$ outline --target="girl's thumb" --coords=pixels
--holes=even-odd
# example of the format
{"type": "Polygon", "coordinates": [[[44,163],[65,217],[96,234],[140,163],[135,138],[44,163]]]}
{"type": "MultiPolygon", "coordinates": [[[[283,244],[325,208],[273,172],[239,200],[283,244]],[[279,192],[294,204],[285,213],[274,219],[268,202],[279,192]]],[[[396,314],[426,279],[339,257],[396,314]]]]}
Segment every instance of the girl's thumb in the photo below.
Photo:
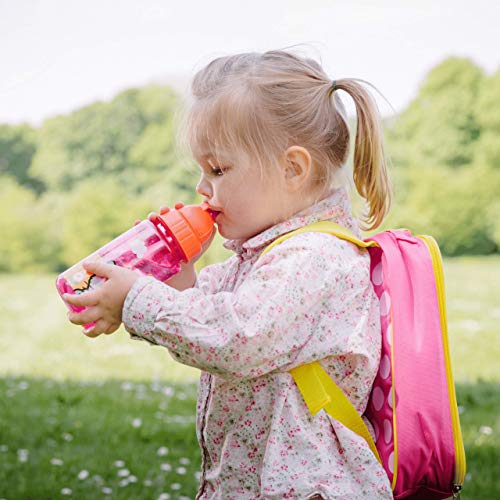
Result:
{"type": "Polygon", "coordinates": [[[84,262],[83,265],[84,269],[98,276],[109,277],[114,267],[113,265],[108,264],[101,262],[84,262]]]}

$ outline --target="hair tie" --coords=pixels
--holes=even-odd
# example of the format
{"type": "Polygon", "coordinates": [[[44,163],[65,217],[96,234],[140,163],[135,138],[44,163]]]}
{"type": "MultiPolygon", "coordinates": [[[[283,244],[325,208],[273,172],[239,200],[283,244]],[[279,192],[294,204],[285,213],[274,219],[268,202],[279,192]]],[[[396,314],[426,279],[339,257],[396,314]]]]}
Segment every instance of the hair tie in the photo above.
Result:
{"type": "Polygon", "coordinates": [[[332,93],[336,90],[336,82],[337,84],[336,80],[333,80],[331,85],[332,93]]]}

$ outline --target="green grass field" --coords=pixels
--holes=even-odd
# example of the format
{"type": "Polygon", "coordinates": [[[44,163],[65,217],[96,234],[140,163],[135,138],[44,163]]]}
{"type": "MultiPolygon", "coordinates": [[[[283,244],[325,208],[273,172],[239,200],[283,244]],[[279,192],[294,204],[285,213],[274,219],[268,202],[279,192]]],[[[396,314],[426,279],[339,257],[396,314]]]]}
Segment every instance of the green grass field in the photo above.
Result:
{"type": "MultiPolygon", "coordinates": [[[[55,276],[22,276],[0,275],[0,395],[0,499],[109,498],[138,499],[193,498],[197,489],[200,460],[194,423],[198,371],[174,362],[166,350],[130,339],[124,330],[92,340],[82,336],[80,328],[66,322],[66,309],[55,291],[55,276]]],[[[499,403],[500,307],[500,257],[448,259],[445,264],[451,351],[467,457],[467,475],[462,499],[487,499],[500,498],[498,466],[500,462],[500,407],[499,403]]]]}

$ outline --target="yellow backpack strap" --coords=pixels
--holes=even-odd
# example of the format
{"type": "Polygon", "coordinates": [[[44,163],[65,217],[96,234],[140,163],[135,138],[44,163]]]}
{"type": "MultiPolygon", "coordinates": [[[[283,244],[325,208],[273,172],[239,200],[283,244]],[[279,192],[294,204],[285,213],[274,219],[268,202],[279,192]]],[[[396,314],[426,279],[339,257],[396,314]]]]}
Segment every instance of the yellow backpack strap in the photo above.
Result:
{"type": "Polygon", "coordinates": [[[365,248],[373,246],[379,246],[373,241],[366,242],[357,238],[350,230],[330,221],[319,221],[285,234],[275,240],[264,250],[260,256],[261,257],[277,245],[297,234],[309,232],[321,232],[331,234],[339,238],[350,242],[360,247],[365,248]]]}
{"type": "Polygon", "coordinates": [[[319,410],[324,409],[330,416],[361,437],[364,438],[377,460],[381,463],[379,454],[372,437],[365,423],[355,408],[342,391],[327,373],[318,361],[315,361],[310,363],[293,368],[289,372],[293,377],[295,382],[298,387],[307,406],[312,415],[316,414],[319,410]]]}
{"type": "MultiPolygon", "coordinates": [[[[371,450],[377,459],[381,463],[379,454],[372,437],[365,423],[355,408],[339,387],[334,382],[318,361],[293,368],[289,371],[298,387],[307,406],[312,415],[323,409],[333,418],[358,435],[365,439],[371,450]]],[[[355,244],[360,247],[365,248],[378,245],[374,242],[364,242],[347,229],[335,223],[328,221],[319,221],[286,234],[278,238],[262,252],[261,257],[275,246],[295,235],[307,232],[323,232],[328,233],[355,244]]]]}

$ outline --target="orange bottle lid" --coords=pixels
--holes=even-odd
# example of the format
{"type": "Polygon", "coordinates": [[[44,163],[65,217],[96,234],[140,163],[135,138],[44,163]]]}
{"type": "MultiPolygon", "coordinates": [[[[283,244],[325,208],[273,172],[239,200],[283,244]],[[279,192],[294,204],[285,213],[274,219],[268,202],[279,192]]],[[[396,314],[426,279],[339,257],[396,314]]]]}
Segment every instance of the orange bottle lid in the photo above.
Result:
{"type": "Polygon", "coordinates": [[[200,205],[190,205],[184,206],[180,203],[176,203],[175,209],[163,210],[160,216],[164,223],[169,229],[188,261],[195,257],[201,252],[203,243],[209,240],[212,234],[214,225],[214,219],[209,210],[208,204],[204,203],[200,205]]]}

